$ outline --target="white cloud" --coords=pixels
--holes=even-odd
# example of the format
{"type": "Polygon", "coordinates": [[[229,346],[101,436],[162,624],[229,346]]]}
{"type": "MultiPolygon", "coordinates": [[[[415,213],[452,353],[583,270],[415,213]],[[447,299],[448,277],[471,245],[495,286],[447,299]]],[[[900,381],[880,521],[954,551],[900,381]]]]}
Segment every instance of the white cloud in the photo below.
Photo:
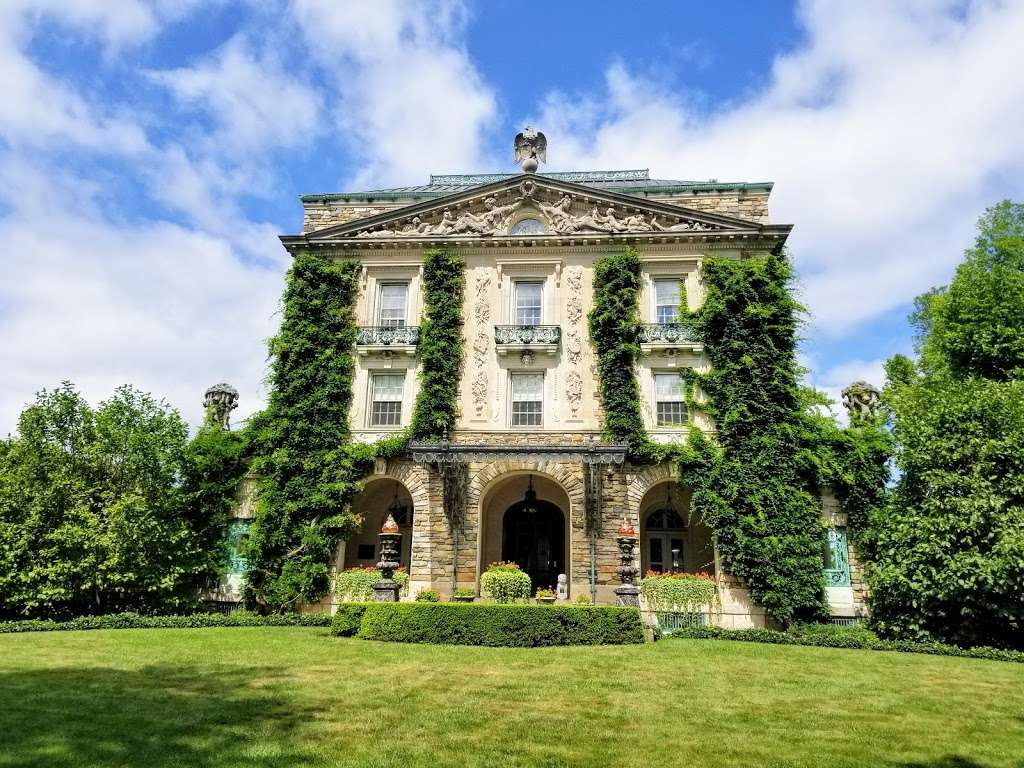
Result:
{"type": "Polygon", "coordinates": [[[12,430],[18,413],[36,390],[70,377],[93,403],[110,395],[114,387],[125,382],[153,392],[181,408],[193,424],[199,422],[203,389],[220,380],[232,381],[242,392],[241,417],[260,407],[265,359],[264,340],[273,333],[278,319],[274,316],[285,266],[283,253],[277,262],[257,266],[243,260],[228,241],[206,233],[159,221],[130,226],[106,220],[90,203],[89,196],[74,180],[8,157],[0,166],[0,190],[18,189],[17,200],[0,198],[17,210],[0,220],[0,242],[4,242],[4,280],[0,290],[0,363],[0,426],[12,430]],[[70,204],[52,206],[54,197],[70,204]]]}
{"type": "Polygon", "coordinates": [[[817,328],[838,334],[896,307],[932,285],[944,282],[970,240],[974,221],[983,207],[1001,196],[1024,193],[1024,185],[1008,181],[1024,168],[1024,81],[1010,71],[1024,32],[1024,3],[845,2],[822,0],[803,5],[799,15],[808,35],[805,46],[776,60],[769,85],[748,99],[707,114],[618,64],[609,67],[604,95],[548,94],[535,121],[548,135],[552,167],[650,167],[658,174],[688,179],[773,180],[772,220],[797,224],[790,243],[817,328]]]}
{"type": "Polygon", "coordinates": [[[423,178],[431,171],[471,170],[487,167],[483,145],[483,133],[496,117],[496,99],[459,43],[467,15],[461,3],[452,2],[409,3],[398,0],[335,3],[328,0],[295,0],[291,7],[314,53],[336,86],[339,103],[335,113],[340,136],[361,167],[350,183],[357,187],[393,183],[406,184],[423,178]]]}
{"type": "Polygon", "coordinates": [[[151,73],[152,78],[165,86],[185,105],[203,108],[212,114],[216,123],[216,129],[201,136],[204,144],[233,154],[242,155],[273,146],[288,147],[311,142],[317,138],[322,99],[316,90],[289,73],[271,48],[256,53],[254,45],[240,34],[233,38],[212,55],[194,66],[151,73]]]}

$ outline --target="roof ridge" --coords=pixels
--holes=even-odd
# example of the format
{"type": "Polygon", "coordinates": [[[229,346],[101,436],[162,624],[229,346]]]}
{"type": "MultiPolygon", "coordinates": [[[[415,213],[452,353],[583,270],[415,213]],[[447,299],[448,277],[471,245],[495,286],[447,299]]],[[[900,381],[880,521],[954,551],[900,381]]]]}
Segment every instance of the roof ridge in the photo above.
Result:
{"type": "MultiPolygon", "coordinates": [[[[640,169],[581,171],[572,171],[537,173],[538,176],[544,176],[565,181],[608,181],[619,180],[642,181],[651,179],[649,169],[640,169]]],[[[487,183],[519,175],[520,173],[513,173],[445,174],[431,174],[429,178],[429,184],[450,184],[465,185],[487,183]]]]}

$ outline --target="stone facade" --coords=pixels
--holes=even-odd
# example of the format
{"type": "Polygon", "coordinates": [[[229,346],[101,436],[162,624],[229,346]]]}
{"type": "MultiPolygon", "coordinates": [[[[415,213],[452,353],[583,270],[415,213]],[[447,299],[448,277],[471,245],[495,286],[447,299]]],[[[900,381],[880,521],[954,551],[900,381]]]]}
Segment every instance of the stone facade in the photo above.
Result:
{"type": "MultiPolygon", "coordinates": [[[[458,415],[449,448],[462,456],[467,475],[461,519],[453,526],[444,512],[444,484],[435,459],[406,457],[378,462],[354,508],[364,516],[364,531],[339,544],[334,570],[373,563],[375,537],[388,510],[402,510],[402,561],[410,575],[410,595],[427,588],[449,595],[455,587],[477,589],[488,563],[518,554],[548,564],[535,570],[536,586],[554,587],[555,568],[567,577],[569,601],[586,594],[601,603],[614,603],[620,562],[615,533],[624,520],[639,532],[639,568],[690,569],[716,575],[723,609],[716,620],[729,627],[765,625],[765,612],[752,602],[742,583],[721,570],[711,532],[703,524],[670,465],[633,466],[618,446],[618,463],[593,463],[603,418],[587,316],[593,305],[594,264],[601,257],[633,244],[642,252],[641,319],[646,325],[636,369],[646,427],[655,441],[684,440],[690,421],[670,418],[672,386],[682,368],[707,369],[708,361],[700,344],[673,330],[670,303],[693,310],[704,301],[702,262],[710,254],[738,259],[772,249],[784,241],[790,228],[768,223],[769,185],[649,181],[646,172],[623,171],[594,174],[535,174],[432,178],[425,188],[304,197],[303,234],[281,238],[290,251],[313,249],[341,258],[356,258],[363,264],[356,318],[367,330],[359,342],[350,425],[355,439],[370,442],[403,429],[410,421],[418,384],[415,336],[405,329],[420,325],[423,310],[422,265],[425,250],[441,246],[458,251],[467,264],[463,304],[465,361],[458,394],[458,415]],[[519,426],[515,415],[525,402],[537,411],[530,426],[519,426]],[[547,526],[534,542],[521,533],[541,518],[547,526]],[[523,500],[536,498],[536,510],[523,500]]],[[[848,593],[832,595],[837,612],[859,613],[864,602],[859,570],[848,593]]],[[[840,520],[833,497],[825,496],[825,517],[840,520]]],[[[697,414],[693,422],[713,436],[714,424],[697,414]]]]}

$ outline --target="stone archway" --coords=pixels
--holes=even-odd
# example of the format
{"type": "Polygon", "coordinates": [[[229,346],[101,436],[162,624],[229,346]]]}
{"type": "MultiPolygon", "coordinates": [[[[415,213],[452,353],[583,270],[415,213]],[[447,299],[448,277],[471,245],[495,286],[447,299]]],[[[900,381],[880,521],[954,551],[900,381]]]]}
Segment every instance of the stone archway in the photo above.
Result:
{"type": "Polygon", "coordinates": [[[559,574],[565,574],[567,582],[571,581],[571,551],[572,531],[570,523],[574,511],[582,507],[583,501],[582,483],[558,465],[546,466],[544,462],[496,462],[476,474],[467,494],[468,505],[477,511],[479,523],[477,555],[478,574],[482,574],[491,563],[501,560],[512,560],[531,575],[532,587],[555,588],[559,574]],[[559,469],[558,478],[550,469],[559,469]]]}
{"type": "Polygon", "coordinates": [[[636,508],[638,512],[640,541],[639,564],[643,573],[652,570],[657,572],[678,571],[715,574],[715,552],[713,536],[709,528],[692,513],[692,494],[689,488],[671,478],[652,484],[641,498],[636,508]]]}

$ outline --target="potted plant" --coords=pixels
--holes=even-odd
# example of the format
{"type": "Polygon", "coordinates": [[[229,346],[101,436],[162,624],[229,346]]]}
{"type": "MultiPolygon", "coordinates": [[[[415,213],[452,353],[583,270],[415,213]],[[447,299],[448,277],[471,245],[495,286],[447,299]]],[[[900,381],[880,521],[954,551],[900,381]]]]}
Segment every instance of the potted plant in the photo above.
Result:
{"type": "Polygon", "coordinates": [[[536,592],[535,597],[538,603],[545,604],[552,604],[555,602],[556,596],[552,590],[540,588],[536,592]]]}
{"type": "Polygon", "coordinates": [[[453,592],[451,600],[455,602],[466,602],[464,603],[472,602],[476,597],[476,593],[474,589],[466,587],[458,587],[453,592]]]}

